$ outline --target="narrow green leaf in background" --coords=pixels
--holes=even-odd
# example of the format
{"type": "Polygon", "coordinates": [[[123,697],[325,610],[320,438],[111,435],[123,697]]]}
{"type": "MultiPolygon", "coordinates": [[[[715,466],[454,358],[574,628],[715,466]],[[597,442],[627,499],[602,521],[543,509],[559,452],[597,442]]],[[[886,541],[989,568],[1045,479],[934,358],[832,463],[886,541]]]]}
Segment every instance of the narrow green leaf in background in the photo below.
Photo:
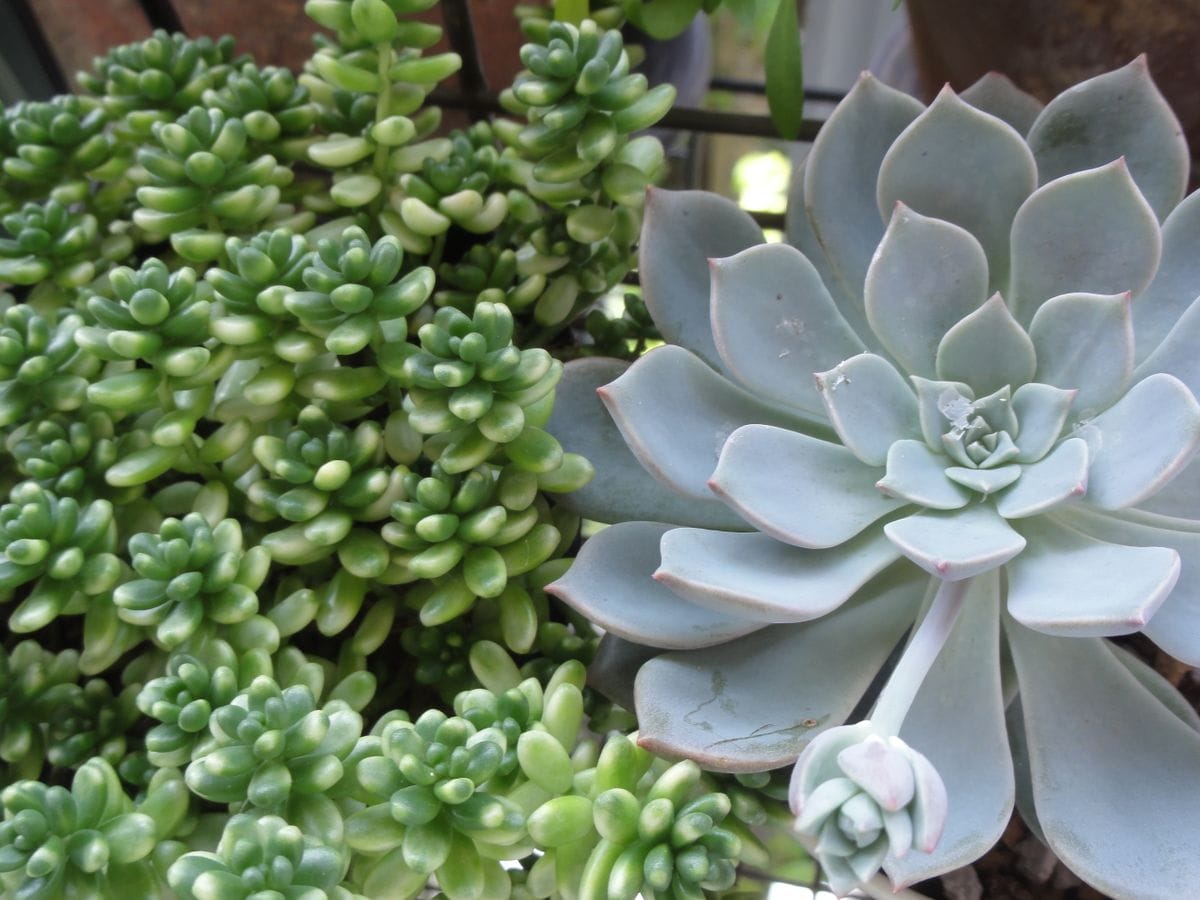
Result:
{"type": "Polygon", "coordinates": [[[803,114],[803,80],[802,53],[795,0],[778,0],[766,46],[766,89],[771,118],[781,136],[787,139],[795,139],[799,132],[803,114]]]}
{"type": "Polygon", "coordinates": [[[665,40],[678,36],[689,26],[701,8],[703,0],[623,0],[622,6],[629,21],[636,27],[654,39],[665,40]]]}
{"type": "Polygon", "coordinates": [[[554,18],[558,21],[562,21],[577,25],[591,14],[589,0],[554,0],[554,18]]]}

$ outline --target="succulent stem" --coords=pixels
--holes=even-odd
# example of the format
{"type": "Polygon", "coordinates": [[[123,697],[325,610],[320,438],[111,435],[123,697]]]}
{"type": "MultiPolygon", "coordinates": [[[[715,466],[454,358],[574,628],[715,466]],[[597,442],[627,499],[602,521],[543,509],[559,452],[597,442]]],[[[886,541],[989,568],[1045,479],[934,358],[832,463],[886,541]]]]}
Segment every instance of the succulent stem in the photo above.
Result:
{"type": "Polygon", "coordinates": [[[928,611],[881,692],[870,719],[881,733],[897,735],[922,683],[950,634],[961,610],[963,600],[973,579],[968,578],[956,581],[942,581],[928,611]]]}

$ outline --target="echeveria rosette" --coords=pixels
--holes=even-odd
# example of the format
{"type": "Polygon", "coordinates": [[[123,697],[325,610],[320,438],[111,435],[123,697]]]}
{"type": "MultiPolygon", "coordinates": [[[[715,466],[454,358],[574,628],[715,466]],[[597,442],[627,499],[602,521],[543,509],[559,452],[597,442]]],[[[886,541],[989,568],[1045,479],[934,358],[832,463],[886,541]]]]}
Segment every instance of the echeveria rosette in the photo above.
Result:
{"type": "Polygon", "coordinates": [[[1200,874],[1182,860],[1197,837],[1179,788],[1200,776],[1200,737],[1185,704],[1151,668],[1101,638],[1141,631],[1186,663],[1200,663],[1195,621],[1200,479],[1193,458],[1200,440],[1196,345],[1200,200],[1184,197],[1189,157],[1177,124],[1140,60],[1065,92],[1043,108],[994,75],[958,96],[946,90],[927,108],[865,76],[824,127],[795,183],[787,245],[765,245],[754,222],[725,200],[697,193],[651,195],[640,253],[645,301],[667,344],[631,366],[595,358],[568,365],[551,427],[566,447],[600,461],[595,481],[567,499],[582,515],[617,524],[592,537],[556,591],[617,638],[671,651],[643,665],[636,684],[641,741],[653,749],[692,756],[715,770],[754,771],[790,764],[808,740],[849,717],[907,627],[934,621],[933,638],[907,646],[870,721],[931,761],[949,792],[945,832],[933,853],[886,854],[882,867],[901,885],[969,863],[999,838],[1014,805],[1014,769],[1006,735],[1031,761],[1022,812],[1077,875],[1114,897],[1176,897],[1200,874]],[[1002,632],[1020,697],[1006,723],[1000,672],[1002,632]],[[618,428],[588,394],[600,390],[618,428]]]}
{"type": "Polygon", "coordinates": [[[890,852],[900,859],[915,846],[928,853],[936,847],[944,826],[947,802],[945,788],[929,760],[894,736],[875,733],[870,721],[829,729],[812,740],[805,748],[794,771],[790,791],[791,805],[798,818],[795,828],[822,863],[824,874],[835,891],[842,894],[871,879],[890,852]]]}

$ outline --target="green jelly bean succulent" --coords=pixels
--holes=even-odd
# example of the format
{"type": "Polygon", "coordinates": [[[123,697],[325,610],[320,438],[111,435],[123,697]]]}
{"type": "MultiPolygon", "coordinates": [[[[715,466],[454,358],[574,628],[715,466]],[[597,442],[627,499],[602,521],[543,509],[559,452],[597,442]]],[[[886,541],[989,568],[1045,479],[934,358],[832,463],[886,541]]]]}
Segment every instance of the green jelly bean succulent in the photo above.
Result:
{"type": "MultiPolygon", "coordinates": [[[[0,494],[0,582],[9,637],[0,641],[0,895],[21,897],[412,898],[434,889],[453,900],[579,896],[585,866],[605,840],[592,821],[603,731],[633,729],[630,716],[584,684],[599,634],[542,590],[568,566],[581,518],[562,498],[591,477],[591,464],[561,446],[548,425],[563,365],[590,340],[581,315],[630,269],[644,182],[662,164],[657,142],[621,130],[637,117],[570,85],[553,103],[509,103],[526,122],[481,122],[447,134],[430,93],[463,65],[457,54],[437,52],[442,27],[425,21],[437,0],[307,0],[306,12],[328,31],[299,73],[234,58],[232,43],[158,33],[105,55],[80,80],[85,96],[17,104],[0,114],[0,494]],[[559,182],[554,152],[519,140],[550,126],[591,168],[559,182]]],[[[625,78],[631,61],[619,39],[589,23],[565,32],[579,65],[618,50],[605,84],[625,78]]],[[[703,837],[726,826],[717,818],[689,844],[709,848],[710,874],[671,882],[668,892],[723,879],[722,859],[703,837]]],[[[635,777],[625,786],[641,803],[666,766],[638,749],[635,777]]],[[[615,330],[597,345],[639,347],[640,332],[615,330]]],[[[710,789],[690,786],[681,807],[710,789]]]]}
{"type": "Polygon", "coordinates": [[[116,47],[94,61],[93,72],[80,72],[77,77],[83,90],[98,97],[112,116],[121,120],[120,136],[132,141],[148,138],[153,123],[168,121],[200,103],[205,90],[220,86],[227,77],[234,62],[233,39],[227,35],[215,41],[207,37],[189,39],[185,35],[156,30],[152,36],[142,41],[116,47]]]}
{"type": "Polygon", "coordinates": [[[284,306],[311,332],[323,338],[326,349],[340,356],[354,355],[370,345],[378,348],[387,343],[404,344],[408,329],[406,317],[426,302],[433,289],[434,273],[429,267],[418,267],[401,276],[405,253],[395,237],[386,236],[373,243],[361,228],[351,227],[337,240],[320,240],[314,260],[303,271],[301,277],[308,290],[296,291],[284,297],[284,306]]]}
{"type": "Polygon", "coordinates": [[[320,408],[312,404],[300,411],[295,427],[283,438],[267,435],[255,439],[252,452],[267,476],[248,485],[247,498],[270,517],[296,523],[264,538],[263,543],[277,562],[294,564],[299,560],[312,561],[333,552],[350,534],[356,522],[370,523],[386,518],[392,503],[400,497],[402,470],[387,460],[382,429],[374,421],[362,421],[353,431],[332,421],[320,408]]]}
{"type": "Polygon", "coordinates": [[[54,414],[46,418],[23,423],[8,435],[5,444],[20,474],[59,496],[82,497],[103,482],[103,472],[116,461],[118,452],[116,443],[113,439],[115,432],[111,417],[103,411],[93,410],[84,415],[54,414]]]}
{"type": "Polygon", "coordinates": [[[103,177],[103,167],[113,158],[113,139],[107,129],[109,115],[94,100],[74,95],[62,95],[45,102],[21,101],[3,111],[4,131],[10,146],[2,167],[3,174],[0,178],[6,189],[19,196],[52,196],[66,203],[86,201],[89,193],[88,177],[103,177]]]}
{"type": "Polygon", "coordinates": [[[99,362],[76,346],[74,336],[84,323],[82,317],[65,309],[45,316],[26,304],[17,304],[5,309],[0,327],[0,427],[13,426],[26,417],[35,417],[48,411],[67,412],[79,409],[85,401],[89,378],[96,374],[99,362]]]}
{"type": "Polygon", "coordinates": [[[168,871],[169,884],[179,897],[197,900],[256,900],[267,897],[302,897],[308,900],[350,900],[357,896],[339,885],[346,866],[340,853],[277,816],[238,814],[228,820],[215,852],[202,851],[187,853],[174,862],[168,871]]]}
{"type": "MultiPolygon", "coordinates": [[[[346,841],[353,850],[368,855],[360,872],[355,873],[368,895],[393,882],[403,896],[433,873],[446,892],[469,894],[506,877],[492,853],[503,859],[509,855],[504,848],[522,841],[524,817],[519,806],[507,797],[489,794],[484,786],[499,770],[508,742],[498,729],[479,731],[468,720],[430,709],[414,723],[396,719],[383,730],[380,740],[382,754],[359,760],[355,777],[374,802],[346,819],[346,841]],[[488,859],[480,858],[478,843],[489,845],[488,859]]],[[[518,846],[512,858],[526,855],[518,846]]]]}
{"type": "Polygon", "coordinates": [[[538,497],[537,477],[510,464],[502,467],[485,463],[460,476],[447,474],[436,464],[428,477],[410,471],[402,480],[403,498],[392,504],[391,513],[395,521],[383,525],[382,538],[398,550],[392,562],[403,582],[439,580],[421,606],[421,620],[426,626],[442,624],[465,613],[478,597],[503,597],[511,579],[530,571],[548,559],[559,545],[562,535],[551,522],[546,503],[538,497]]]}
{"type": "Polygon", "coordinates": [[[157,123],[153,126],[154,145],[146,144],[137,151],[137,160],[145,174],[137,191],[138,208],[132,216],[135,223],[157,241],[169,237],[175,250],[192,262],[208,262],[220,256],[227,232],[242,233],[255,230],[278,210],[281,187],[291,182],[294,173],[266,153],[251,160],[246,127],[242,120],[214,108],[194,107],[173,122],[157,123]]]}
{"type": "Polygon", "coordinates": [[[75,332],[75,342],[90,355],[109,361],[135,361],[147,363],[155,372],[141,370],[137,376],[144,382],[140,396],[116,386],[128,384],[131,372],[95,382],[88,395],[93,402],[120,409],[132,409],[158,399],[159,375],[171,386],[187,387],[213,380],[221,373],[223,359],[219,357],[214,365],[209,329],[212,291],[208,283],[197,280],[196,272],[187,266],[171,272],[162,261],[151,257],[137,270],[118,266],[107,276],[113,298],[97,294],[88,297],[86,309],[97,325],[82,327],[75,332]]]}
{"type": "Polygon", "coordinates": [[[62,287],[78,287],[93,279],[96,270],[95,261],[100,253],[99,227],[96,218],[89,213],[75,211],[57,199],[49,199],[42,203],[30,202],[0,218],[0,223],[9,236],[0,238],[0,282],[21,285],[33,285],[52,277],[62,287]]]}
{"type": "Polygon", "coordinates": [[[21,779],[37,779],[45,763],[45,728],[53,710],[57,710],[65,695],[74,692],[78,675],[78,653],[74,650],[64,650],[56,654],[46,651],[33,640],[23,640],[8,651],[0,649],[0,758],[5,764],[4,776],[6,783],[21,779]]]}
{"type": "Polygon", "coordinates": [[[207,736],[209,721],[213,710],[231,703],[243,687],[247,687],[233,666],[219,665],[211,668],[199,659],[183,652],[175,652],[168,660],[165,674],[148,682],[138,693],[136,703],[142,713],[160,723],[151,728],[145,739],[149,762],[156,767],[184,766],[191,760],[193,751],[207,736]]]}
{"type": "Polygon", "coordinates": [[[516,252],[510,248],[499,249],[486,244],[474,244],[455,263],[443,262],[438,269],[439,288],[432,297],[437,307],[452,306],[466,313],[471,313],[478,302],[501,302],[515,312],[525,309],[538,299],[545,287],[546,280],[543,275],[535,274],[522,278],[518,277],[516,252]]]}
{"type": "Polygon", "coordinates": [[[452,307],[441,308],[419,331],[420,348],[405,344],[387,348],[380,364],[409,390],[404,402],[412,429],[427,435],[437,435],[442,447],[438,457],[442,470],[451,474],[461,473],[490,458],[498,446],[513,464],[533,473],[549,473],[564,466],[562,447],[537,425],[545,420],[562,365],[542,348],[522,350],[513,345],[514,320],[512,312],[503,304],[478,303],[471,317],[452,307]]]}
{"type": "MultiPolygon", "coordinates": [[[[519,75],[506,99],[511,106],[530,113],[531,123],[518,134],[519,147],[539,160],[533,171],[538,182],[547,185],[569,184],[588,174],[610,155],[622,136],[645,128],[660,119],[674,99],[675,89],[667,83],[648,90],[646,76],[630,72],[630,61],[619,30],[602,28],[590,19],[577,26],[558,21],[549,26],[545,42],[524,45],[520,55],[528,71],[519,75]]],[[[544,199],[550,199],[556,193],[547,187],[544,199]]]]}
{"type": "Polygon", "coordinates": [[[436,44],[442,31],[438,26],[401,18],[431,8],[437,0],[353,0],[310,0],[304,8],[318,23],[336,32],[337,42],[326,42],[309,61],[310,73],[300,78],[319,102],[336,111],[323,119],[329,136],[309,146],[308,157],[317,164],[335,171],[329,195],[336,207],[355,209],[373,204],[377,208],[398,162],[405,158],[405,145],[437,128],[441,116],[436,107],[422,107],[428,91],[461,68],[462,60],[456,52],[422,56],[421,51],[436,44]]]}
{"type": "Polygon", "coordinates": [[[213,526],[199,513],[190,513],[181,519],[167,518],[157,533],[140,533],[129,540],[129,559],[137,577],[120,584],[112,595],[121,618],[132,624],[154,628],[155,640],[171,650],[193,637],[202,628],[214,629],[247,621],[259,608],[257,592],[270,570],[270,554],[262,547],[244,548],[241,525],[236,519],[224,519],[213,526]]]}
{"type": "Polygon", "coordinates": [[[168,831],[186,810],[186,792],[179,792],[177,782],[163,779],[137,809],[125,793],[113,768],[101,759],[91,759],[76,771],[70,789],[29,780],[12,783],[0,794],[5,816],[0,826],[0,882],[17,897],[44,900],[72,896],[157,896],[164,887],[149,859],[160,837],[168,831]]]}
{"type": "Polygon", "coordinates": [[[138,718],[136,703],[137,686],[131,685],[116,693],[105,679],[93,678],[82,684],[72,685],[72,690],[64,691],[50,711],[46,724],[47,762],[61,768],[76,768],[92,757],[98,757],[115,766],[120,762],[128,747],[129,731],[138,718]]]}
{"type": "Polygon", "coordinates": [[[116,534],[111,503],[101,499],[82,504],[70,497],[61,498],[31,482],[26,482],[13,489],[6,504],[0,507],[0,543],[5,557],[0,563],[0,589],[9,601],[18,596],[17,589],[25,585],[32,586],[9,617],[8,627],[16,633],[38,630],[64,614],[82,614],[87,608],[88,598],[112,590],[121,576],[121,563],[115,555],[116,534]]]}
{"type": "MultiPolygon", "coordinates": [[[[453,131],[448,138],[426,142],[424,155],[419,161],[419,168],[401,174],[399,187],[389,194],[389,230],[398,229],[407,246],[419,252],[427,252],[430,246],[428,238],[445,233],[453,224],[479,235],[495,231],[508,215],[508,200],[495,179],[499,151],[489,123],[479,122],[466,131],[453,131]]],[[[419,160],[406,158],[400,165],[415,167],[419,160]]]]}
{"type": "Polygon", "coordinates": [[[209,718],[210,739],[198,746],[185,773],[188,786],[197,795],[213,802],[236,804],[248,801],[253,806],[268,812],[301,811],[311,805],[324,806],[331,802],[322,795],[343,777],[343,761],[361,735],[362,718],[343,701],[333,700],[320,708],[307,685],[295,685],[282,689],[270,676],[259,676],[229,704],[213,710],[209,718]]]}
{"type": "Polygon", "coordinates": [[[302,158],[310,142],[308,138],[317,119],[318,109],[311,101],[308,89],[297,82],[294,74],[288,69],[272,66],[260,68],[251,62],[247,62],[230,73],[221,88],[205,90],[202,100],[207,107],[220,109],[227,117],[236,117],[243,121],[249,142],[259,150],[288,160],[302,158]]]}

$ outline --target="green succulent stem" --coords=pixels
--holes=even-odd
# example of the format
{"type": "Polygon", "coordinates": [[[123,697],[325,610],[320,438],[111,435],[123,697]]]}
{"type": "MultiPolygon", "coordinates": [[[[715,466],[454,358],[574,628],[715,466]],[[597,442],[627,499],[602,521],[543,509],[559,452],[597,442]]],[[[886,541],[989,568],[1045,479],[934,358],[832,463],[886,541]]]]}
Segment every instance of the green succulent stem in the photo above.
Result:
{"type": "Polygon", "coordinates": [[[880,694],[870,719],[880,732],[897,736],[920,687],[950,635],[962,609],[964,600],[973,579],[967,578],[956,581],[942,581],[927,612],[880,694]]]}

